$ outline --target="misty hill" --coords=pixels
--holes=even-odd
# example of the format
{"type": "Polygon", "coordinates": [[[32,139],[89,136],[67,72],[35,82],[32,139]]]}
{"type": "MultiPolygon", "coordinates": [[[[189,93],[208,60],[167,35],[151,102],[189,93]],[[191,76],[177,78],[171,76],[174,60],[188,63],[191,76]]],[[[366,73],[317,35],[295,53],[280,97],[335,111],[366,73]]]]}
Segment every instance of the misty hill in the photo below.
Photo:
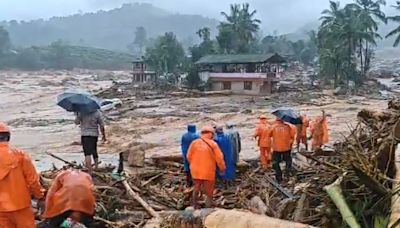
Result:
{"type": "Polygon", "coordinates": [[[192,15],[174,14],[148,4],[137,4],[125,4],[121,7],[108,11],[100,11],[93,13],[78,14],[65,17],[54,17],[48,20],[42,19],[19,23],[15,21],[5,22],[0,23],[5,26],[9,33],[14,44],[20,46],[43,45],[47,45],[57,40],[62,40],[67,42],[72,45],[89,46],[114,50],[126,50],[127,45],[134,41],[134,34],[136,27],[142,26],[146,29],[148,37],[155,37],[164,33],[172,31],[176,34],[179,39],[188,43],[193,42],[199,29],[206,26],[215,29],[218,23],[217,20],[211,19],[198,15],[192,15]]]}

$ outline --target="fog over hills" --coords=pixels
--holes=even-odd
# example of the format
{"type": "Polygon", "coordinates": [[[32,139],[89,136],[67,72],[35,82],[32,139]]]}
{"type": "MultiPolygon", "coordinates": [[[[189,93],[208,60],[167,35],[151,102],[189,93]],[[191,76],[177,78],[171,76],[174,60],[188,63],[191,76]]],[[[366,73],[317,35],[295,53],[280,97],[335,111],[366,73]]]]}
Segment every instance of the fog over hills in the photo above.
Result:
{"type": "MultiPolygon", "coordinates": [[[[229,4],[249,2],[252,8],[257,10],[257,16],[262,22],[262,34],[287,34],[290,39],[299,39],[305,38],[305,32],[318,26],[318,19],[322,10],[329,6],[329,0],[287,0],[283,1],[271,0],[253,0],[243,1],[221,0],[128,0],[35,0],[35,5],[29,0],[0,1],[0,19],[10,33],[13,43],[20,46],[45,45],[59,39],[64,40],[72,44],[105,48],[115,50],[125,50],[127,45],[133,41],[135,28],[142,25],[147,31],[148,37],[155,37],[165,32],[171,31],[177,34],[178,38],[185,43],[185,47],[197,41],[196,31],[202,27],[210,27],[215,31],[218,21],[222,19],[220,11],[229,11],[229,4]]],[[[395,3],[395,0],[389,0],[385,10],[388,15],[396,12],[389,6],[395,3]]],[[[388,32],[394,25],[382,26],[382,35],[388,32]]],[[[342,6],[352,0],[341,0],[342,6]]],[[[390,45],[391,41],[384,41],[383,44],[390,45]]]]}

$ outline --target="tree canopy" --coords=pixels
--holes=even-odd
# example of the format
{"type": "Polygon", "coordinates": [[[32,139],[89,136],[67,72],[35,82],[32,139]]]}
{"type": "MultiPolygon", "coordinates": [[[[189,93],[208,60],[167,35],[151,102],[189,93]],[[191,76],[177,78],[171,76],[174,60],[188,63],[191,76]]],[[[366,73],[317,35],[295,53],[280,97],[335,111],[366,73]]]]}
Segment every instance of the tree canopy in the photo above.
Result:
{"type": "Polygon", "coordinates": [[[320,77],[334,80],[334,85],[337,86],[341,83],[348,85],[350,80],[355,82],[357,85],[361,85],[365,78],[369,69],[370,62],[373,55],[373,51],[372,47],[376,46],[376,41],[381,38],[377,32],[379,20],[386,23],[385,16],[379,7],[385,4],[385,1],[358,0],[354,3],[348,4],[342,8],[338,2],[330,1],[330,8],[323,11],[318,36],[318,42],[320,58],[320,77]]]}
{"type": "MultiPolygon", "coordinates": [[[[388,34],[387,34],[386,38],[394,36],[396,36],[395,42],[394,42],[393,46],[396,47],[400,44],[400,25],[397,26],[399,27],[397,27],[388,34]]],[[[400,24],[400,15],[396,15],[398,16],[392,16],[388,17],[388,20],[395,22],[400,24]]],[[[400,1],[397,1],[396,3],[397,5],[392,6],[399,11],[400,11],[400,1]]]]}
{"type": "Polygon", "coordinates": [[[221,13],[224,17],[225,21],[221,22],[219,26],[219,33],[217,37],[218,42],[221,52],[228,53],[245,53],[250,51],[251,44],[256,40],[256,35],[259,30],[260,25],[261,21],[254,18],[256,14],[257,10],[250,11],[250,6],[247,2],[241,5],[239,4],[232,4],[230,7],[230,12],[228,13],[223,12],[221,13]]]}
{"type": "Polygon", "coordinates": [[[160,73],[169,73],[176,72],[182,65],[185,60],[185,54],[184,49],[181,44],[173,33],[169,32],[164,34],[164,35],[157,38],[155,42],[154,46],[147,48],[145,57],[145,61],[154,69],[160,73]]]}

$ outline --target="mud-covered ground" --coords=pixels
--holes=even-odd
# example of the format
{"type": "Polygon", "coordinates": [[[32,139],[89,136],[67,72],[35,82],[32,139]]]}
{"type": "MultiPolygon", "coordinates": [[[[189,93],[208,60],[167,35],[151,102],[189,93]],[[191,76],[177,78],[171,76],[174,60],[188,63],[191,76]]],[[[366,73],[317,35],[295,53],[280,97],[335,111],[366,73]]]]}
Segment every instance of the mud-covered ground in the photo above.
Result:
{"type": "MultiPolygon", "coordinates": [[[[257,150],[256,145],[252,138],[253,129],[257,122],[257,118],[261,113],[268,114],[274,109],[281,106],[290,106],[313,118],[323,109],[333,116],[329,119],[331,143],[341,139],[349,131],[349,127],[356,122],[356,113],[363,108],[378,109],[385,109],[387,101],[367,99],[363,97],[354,97],[338,99],[332,96],[332,91],[310,92],[306,91],[299,94],[282,93],[269,98],[262,97],[234,96],[188,97],[178,96],[151,96],[147,97],[124,95],[122,90],[123,107],[105,114],[107,118],[107,130],[109,141],[106,145],[100,145],[101,158],[106,162],[115,162],[117,157],[116,153],[124,150],[128,147],[140,148],[146,151],[146,156],[175,154],[180,152],[180,138],[188,123],[195,123],[200,127],[214,121],[222,124],[228,121],[236,123],[243,140],[243,150],[241,156],[245,158],[257,157],[257,150]]],[[[62,72],[20,72],[9,71],[0,73],[0,120],[9,123],[12,129],[12,144],[29,152],[34,158],[39,169],[46,169],[51,167],[53,162],[59,165],[60,163],[46,155],[45,152],[57,153],[67,160],[82,160],[81,146],[76,142],[80,142],[79,129],[73,122],[74,116],[56,106],[56,96],[66,88],[79,87],[94,91],[112,86],[112,80],[120,80],[127,79],[129,72],[92,72],[88,71],[62,72]]],[[[275,118],[270,115],[272,121],[275,118]]]]}

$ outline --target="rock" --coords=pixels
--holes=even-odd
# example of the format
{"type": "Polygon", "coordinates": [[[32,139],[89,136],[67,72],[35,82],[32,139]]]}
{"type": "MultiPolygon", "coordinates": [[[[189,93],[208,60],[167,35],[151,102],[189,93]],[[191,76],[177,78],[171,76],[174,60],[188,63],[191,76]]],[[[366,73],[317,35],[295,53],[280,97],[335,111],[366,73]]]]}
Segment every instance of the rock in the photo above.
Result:
{"type": "Polygon", "coordinates": [[[133,151],[129,151],[128,160],[128,162],[129,166],[134,167],[142,167],[144,166],[145,158],[145,151],[143,150],[131,150],[133,151]]]}

